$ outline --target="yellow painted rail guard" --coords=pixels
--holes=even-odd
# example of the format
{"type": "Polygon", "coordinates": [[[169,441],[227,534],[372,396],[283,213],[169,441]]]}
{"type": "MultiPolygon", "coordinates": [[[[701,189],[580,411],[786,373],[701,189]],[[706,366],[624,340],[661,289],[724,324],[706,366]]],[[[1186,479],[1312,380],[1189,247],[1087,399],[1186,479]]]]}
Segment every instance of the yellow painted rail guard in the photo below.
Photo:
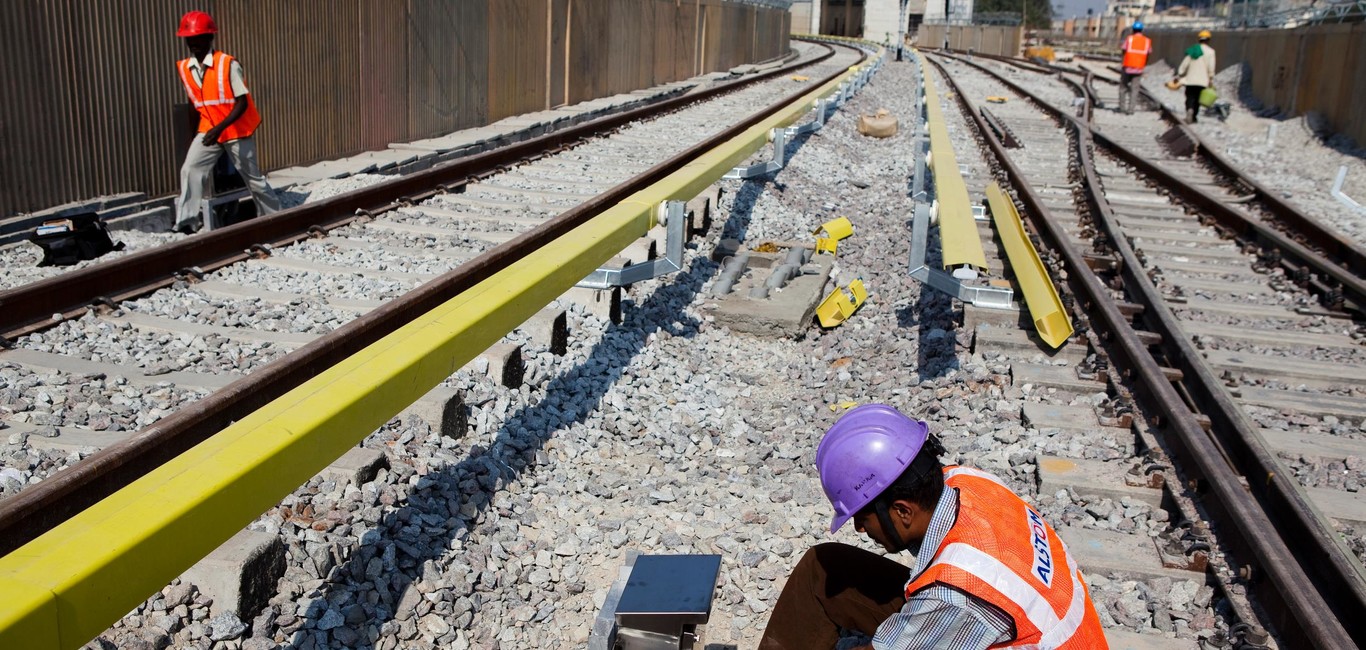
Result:
{"type": "Polygon", "coordinates": [[[30,650],[75,649],[93,638],[385,422],[651,229],[662,201],[690,199],[766,143],[770,129],[793,123],[846,79],[862,70],[862,65],[797,100],[793,104],[665,178],[330,369],[0,560],[0,648],[30,650]]]}
{"type": "Polygon", "coordinates": [[[1054,349],[1059,347],[1073,334],[1073,325],[1045,268],[1035,248],[1027,236],[1022,222],[1012,200],[1006,196],[997,183],[992,183],[985,191],[995,227],[1004,248],[1031,317],[1042,340],[1054,349]]]}
{"type": "Polygon", "coordinates": [[[924,56],[919,55],[925,87],[926,113],[930,136],[931,164],[938,205],[938,221],[940,230],[943,268],[949,269],[968,264],[984,272],[988,266],[972,212],[972,203],[956,161],[929,65],[924,56]]]}

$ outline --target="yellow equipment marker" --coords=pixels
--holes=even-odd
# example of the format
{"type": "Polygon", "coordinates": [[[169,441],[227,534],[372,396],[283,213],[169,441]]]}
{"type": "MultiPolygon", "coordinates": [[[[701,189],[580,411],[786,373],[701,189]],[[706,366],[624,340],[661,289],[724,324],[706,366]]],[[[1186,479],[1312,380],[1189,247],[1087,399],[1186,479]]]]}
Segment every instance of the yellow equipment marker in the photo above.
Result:
{"type": "Polygon", "coordinates": [[[1073,325],[1047,272],[1035,248],[1029,239],[1013,202],[1001,189],[997,183],[992,183],[985,191],[995,227],[1004,248],[1031,317],[1042,340],[1054,349],[1060,347],[1073,334],[1073,325]]]}
{"type": "Polygon", "coordinates": [[[981,271],[988,269],[985,255],[972,213],[972,203],[955,157],[929,66],[923,54],[920,58],[926,96],[926,111],[930,134],[931,164],[938,203],[938,211],[943,267],[949,269],[969,264],[981,271]]]}

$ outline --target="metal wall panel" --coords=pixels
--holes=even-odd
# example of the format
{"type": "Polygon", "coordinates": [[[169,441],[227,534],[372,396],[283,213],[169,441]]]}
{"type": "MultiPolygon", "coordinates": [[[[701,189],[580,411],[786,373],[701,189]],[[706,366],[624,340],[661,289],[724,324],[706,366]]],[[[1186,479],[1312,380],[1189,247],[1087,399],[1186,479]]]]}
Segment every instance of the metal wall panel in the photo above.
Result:
{"type": "MultiPolygon", "coordinates": [[[[1324,115],[1333,131],[1349,136],[1358,142],[1366,142],[1366,23],[1310,26],[1286,30],[1215,32],[1211,44],[1216,51],[1216,61],[1220,70],[1243,62],[1248,65],[1247,80],[1251,93],[1265,105],[1279,108],[1294,116],[1313,111],[1324,115]]],[[[1188,32],[1165,31],[1154,33],[1154,59],[1162,59],[1174,68],[1180,64],[1185,49],[1197,41],[1193,30],[1188,32]]],[[[1219,88],[1221,93],[1232,94],[1239,89],[1219,88]]]]}
{"type": "Polygon", "coordinates": [[[787,12],[714,0],[299,0],[265,3],[246,0],[104,0],[5,0],[0,9],[0,217],[104,194],[139,192],[161,197],[178,191],[179,167],[196,122],[174,68],[189,53],[175,33],[180,15],[193,8],[210,12],[220,26],[215,45],[239,59],[264,121],[259,134],[262,164],[268,169],[307,164],[489,123],[501,117],[620,93],[786,53],[787,12]]]}
{"type": "Polygon", "coordinates": [[[408,56],[409,50],[409,3],[405,0],[386,0],[382,2],[363,2],[359,3],[360,19],[360,49],[361,89],[359,97],[360,140],[367,149],[384,147],[389,143],[409,140],[412,130],[409,122],[408,99],[410,93],[408,56]]]}
{"type": "Polygon", "coordinates": [[[567,75],[568,55],[568,13],[570,0],[551,0],[548,7],[548,17],[550,44],[547,55],[548,74],[547,105],[551,107],[566,105],[568,101],[567,75]]]}
{"type": "Polygon", "coordinates": [[[489,72],[489,97],[488,120],[494,121],[513,115],[546,109],[547,52],[550,46],[547,30],[547,0],[494,0],[488,4],[489,72]]]}

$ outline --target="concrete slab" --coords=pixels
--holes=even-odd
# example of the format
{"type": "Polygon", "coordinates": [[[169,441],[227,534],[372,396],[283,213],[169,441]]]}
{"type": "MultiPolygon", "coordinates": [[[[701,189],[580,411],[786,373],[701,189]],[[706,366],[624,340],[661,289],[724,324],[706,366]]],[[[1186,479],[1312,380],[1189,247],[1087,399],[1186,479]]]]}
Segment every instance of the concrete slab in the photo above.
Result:
{"type": "Polygon", "coordinates": [[[285,574],[285,549],[277,535],[245,530],[230,539],[184,573],[180,580],[196,585],[201,592],[212,598],[211,613],[215,616],[229,612],[236,613],[241,620],[251,621],[276,592],[276,583],[285,574]]]}
{"type": "Polygon", "coordinates": [[[224,298],[239,298],[246,299],[257,298],[268,303],[284,305],[293,304],[299,300],[318,300],[334,308],[361,313],[367,312],[383,305],[382,301],[333,297],[320,297],[288,292],[269,291],[214,279],[208,279],[195,284],[192,288],[209,296],[224,298]]]}
{"type": "Polygon", "coordinates": [[[276,256],[271,256],[254,262],[285,271],[342,275],[353,276],[359,271],[370,277],[382,277],[398,282],[403,282],[415,287],[432,278],[432,276],[390,271],[379,271],[368,269],[362,271],[352,267],[340,266],[276,256]]]}
{"type": "Polygon", "coordinates": [[[244,376],[236,373],[212,374],[178,371],[148,376],[141,368],[92,361],[63,355],[19,348],[0,351],[0,360],[12,362],[33,370],[81,375],[101,374],[107,377],[122,376],[135,386],[144,387],[166,382],[185,388],[194,388],[210,391],[217,390],[244,376]]]}
{"type": "Polygon", "coordinates": [[[1166,232],[1151,230],[1125,230],[1134,247],[1140,247],[1147,243],[1157,242],[1162,243],[1185,243],[1192,244],[1202,247],[1208,246],[1212,247],[1229,246],[1227,241],[1212,233],[1207,234],[1189,233],[1166,232]]]}
{"type": "Polygon", "coordinates": [[[1363,452],[1363,441],[1324,434],[1312,434],[1294,431],[1260,428],[1260,433],[1267,443],[1273,450],[1297,457],[1302,456],[1328,461],[1343,461],[1349,456],[1361,456],[1363,452]]]}
{"type": "Polygon", "coordinates": [[[984,322],[974,330],[974,352],[995,352],[1018,358],[1022,356],[1031,357],[1035,354],[1040,354],[1047,358],[1058,359],[1067,359],[1075,363],[1084,360],[1087,355],[1086,346],[1073,342],[1065,343],[1061,348],[1055,349],[1050,348],[1036,337],[1033,332],[1009,327],[998,327],[984,322]]]}
{"type": "Polygon", "coordinates": [[[1012,384],[1017,385],[1031,383],[1036,385],[1052,387],[1079,394],[1087,394],[1106,391],[1106,383],[1095,379],[1084,379],[1077,377],[1075,365],[1060,366],[1016,361],[1011,363],[1012,384]]]}
{"type": "Polygon", "coordinates": [[[1230,245],[1190,245],[1182,246],[1149,241],[1134,243],[1134,248],[1153,254],[1180,256],[1186,258],[1211,258],[1216,259],[1239,260],[1244,259],[1248,256],[1238,248],[1230,245]]]}
{"type": "Polygon", "coordinates": [[[327,480],[332,480],[340,484],[346,483],[357,487],[374,479],[380,469],[387,466],[387,460],[383,452],[379,450],[357,447],[353,447],[317,474],[327,480]]]}
{"type": "Polygon", "coordinates": [[[60,427],[36,425],[22,422],[6,421],[0,431],[0,439],[17,434],[25,435],[27,443],[31,448],[67,452],[90,448],[101,449],[121,441],[132,435],[133,431],[97,431],[72,427],[60,427]]]}
{"type": "Polygon", "coordinates": [[[217,326],[134,312],[124,312],[123,316],[102,315],[98,318],[112,323],[121,324],[127,323],[139,329],[204,336],[215,335],[230,339],[273,343],[290,348],[300,347],[316,339],[317,335],[312,334],[217,326]]]}
{"type": "MultiPolygon", "coordinates": [[[[542,225],[546,222],[545,218],[533,216],[493,216],[467,212],[425,204],[417,207],[400,207],[395,211],[400,214],[416,217],[441,217],[450,219],[454,222],[461,223],[475,222],[505,224],[522,228],[530,228],[542,225]]],[[[370,222],[381,225],[388,224],[424,228],[423,234],[432,234],[440,236],[461,236],[465,231],[457,229],[444,229],[434,226],[422,226],[418,224],[411,224],[386,217],[379,217],[370,222]]]]}
{"type": "Polygon", "coordinates": [[[1140,634],[1120,629],[1109,628],[1104,631],[1109,650],[1198,650],[1201,646],[1198,641],[1172,638],[1150,634],[1140,634]]]}
{"type": "Polygon", "coordinates": [[[549,307],[541,310],[517,328],[529,336],[535,344],[549,350],[553,355],[562,356],[567,352],[567,342],[569,334],[567,324],[567,314],[565,310],[549,307]]]}
{"type": "Polygon", "coordinates": [[[491,346],[462,369],[479,373],[483,373],[503,386],[511,388],[519,388],[523,382],[525,367],[522,357],[520,344],[504,342],[499,342],[491,346]]]}
{"type": "Polygon", "coordinates": [[[1295,331],[1280,329],[1258,329],[1247,327],[1221,325],[1192,321],[1183,321],[1180,326],[1188,335],[1210,336],[1236,339],[1269,346],[1288,346],[1331,347],[1351,349],[1362,349],[1361,343],[1346,336],[1335,334],[1295,331]]]}
{"type": "Polygon", "coordinates": [[[1018,328],[1025,326],[1021,319],[1023,314],[1019,308],[1011,309],[999,309],[978,307],[971,304],[964,304],[964,329],[975,331],[980,325],[985,324],[1005,329],[1018,328]]]}
{"type": "Polygon", "coordinates": [[[1321,488],[1307,488],[1308,495],[1315,505],[1327,516],[1353,526],[1366,526],[1366,494],[1359,492],[1350,492],[1338,490],[1321,488]]]}
{"type": "Polygon", "coordinates": [[[1243,403],[1264,406],[1277,409],[1291,410],[1301,414],[1321,417],[1329,415],[1354,421],[1366,419],[1366,403],[1359,397],[1342,396],[1329,394],[1269,389],[1254,387],[1240,387],[1229,391],[1243,403]]]}
{"type": "MultiPolygon", "coordinates": [[[[439,238],[444,237],[464,237],[486,242],[497,245],[509,241],[520,234],[520,232],[504,231],[497,231],[457,230],[435,226],[405,223],[382,218],[377,218],[370,222],[369,226],[391,231],[439,238]]],[[[363,271],[368,274],[369,270],[363,271]]]]}
{"type": "Polygon", "coordinates": [[[734,284],[731,292],[723,296],[707,298],[703,308],[711,311],[717,323],[736,331],[762,336],[794,338],[801,336],[812,323],[816,307],[825,297],[829,277],[835,258],[829,255],[816,255],[802,267],[802,274],[789,280],[780,290],[771,290],[766,298],[751,297],[751,290],[757,286],[762,288],[789,252],[784,248],[775,253],[760,253],[751,251],[749,268],[734,284]]]}
{"type": "Polygon", "coordinates": [[[1159,549],[1153,539],[1144,535],[1134,535],[1105,530],[1089,529],[1068,525],[1059,528],[1057,532],[1063,539],[1084,573],[1100,574],[1112,578],[1127,577],[1141,579],[1148,579],[1165,577],[1180,580],[1192,580],[1203,583],[1205,577],[1203,573],[1169,568],[1163,565],[1159,549]]]}
{"type": "Polygon", "coordinates": [[[1237,302],[1230,300],[1212,300],[1204,298],[1189,297],[1185,303],[1178,303],[1170,305],[1174,310],[1188,309],[1268,318],[1282,319],[1296,321],[1307,317],[1292,310],[1281,307],[1249,304],[1245,302],[1237,302]]]}
{"type": "Polygon", "coordinates": [[[1039,429],[1051,428],[1064,429],[1080,429],[1093,431],[1101,425],[1093,408],[1082,406],[1069,406],[1049,404],[1034,402],[1025,402],[1022,407],[1022,420],[1026,425],[1039,429]]]}
{"type": "Polygon", "coordinates": [[[1192,276],[1215,274],[1234,275],[1239,277],[1241,282],[1262,282],[1267,276],[1254,270],[1248,262],[1233,260],[1228,263],[1202,263],[1165,258],[1158,261],[1154,264],[1164,272],[1177,271],[1184,275],[1188,274],[1192,276]]]}
{"type": "Polygon", "coordinates": [[[1061,490],[1071,488],[1079,494],[1112,499],[1117,502],[1126,497],[1146,503],[1160,509],[1163,496],[1162,489],[1127,485],[1126,477],[1131,464],[1128,460],[1110,461],[1065,458],[1040,455],[1037,461],[1037,472],[1039,480],[1039,493],[1051,495],[1061,490]]]}
{"type": "Polygon", "coordinates": [[[561,296],[560,298],[582,306],[591,314],[601,319],[615,323],[621,323],[621,291],[620,287],[602,290],[574,287],[561,296]]]}
{"type": "Polygon", "coordinates": [[[1342,364],[1286,358],[1220,350],[1206,350],[1201,353],[1214,368],[1227,369],[1256,377],[1279,380],[1289,384],[1306,383],[1326,388],[1348,385],[1366,386],[1366,368],[1356,365],[1342,364]]]}
{"type": "Polygon", "coordinates": [[[1267,285],[1256,281],[1234,281],[1219,279],[1210,279],[1185,276],[1170,273],[1164,274],[1163,282],[1173,285],[1179,286],[1188,291],[1201,291],[1224,295],[1272,295],[1277,292],[1267,285]]]}
{"type": "Polygon", "coordinates": [[[463,399],[463,393],[445,386],[437,386],[400,413],[398,417],[407,424],[414,415],[447,438],[462,438],[468,430],[468,410],[463,399]]]}

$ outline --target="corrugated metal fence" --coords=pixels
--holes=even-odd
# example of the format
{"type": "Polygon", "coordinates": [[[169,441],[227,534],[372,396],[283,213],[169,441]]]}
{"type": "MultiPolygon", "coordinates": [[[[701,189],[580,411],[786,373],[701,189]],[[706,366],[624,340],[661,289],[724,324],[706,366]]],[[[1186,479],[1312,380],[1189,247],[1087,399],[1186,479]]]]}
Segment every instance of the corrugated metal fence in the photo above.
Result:
{"type": "Polygon", "coordinates": [[[1021,51],[1020,37],[1021,33],[1020,27],[991,25],[964,25],[922,24],[917,32],[916,41],[917,46],[932,48],[942,48],[947,41],[949,49],[1005,56],[1018,56],[1021,51]]]}
{"type": "MultiPolygon", "coordinates": [[[[1246,62],[1250,92],[1265,105],[1277,107],[1293,116],[1316,110],[1326,117],[1333,131],[1347,135],[1360,143],[1366,143],[1366,23],[1311,26],[1289,29],[1214,32],[1210,45],[1215,49],[1219,70],[1246,62]]],[[[1163,31],[1149,32],[1154,44],[1154,58],[1164,60],[1174,68],[1182,61],[1185,49],[1196,42],[1196,31],[1163,31]]],[[[1239,89],[1218,87],[1220,94],[1232,95],[1239,89]]]]}
{"type": "Polygon", "coordinates": [[[305,164],[480,125],[513,115],[620,93],[786,54],[790,21],[787,11],[719,0],[297,0],[265,3],[242,0],[161,1],[133,0],[7,0],[0,7],[0,217],[82,198],[124,192],[164,195],[178,191],[179,145],[188,142],[185,98],[173,62],[188,55],[175,31],[180,14],[195,8],[211,12],[220,27],[216,45],[242,62],[265,122],[259,133],[263,163],[269,169],[305,164]]]}

